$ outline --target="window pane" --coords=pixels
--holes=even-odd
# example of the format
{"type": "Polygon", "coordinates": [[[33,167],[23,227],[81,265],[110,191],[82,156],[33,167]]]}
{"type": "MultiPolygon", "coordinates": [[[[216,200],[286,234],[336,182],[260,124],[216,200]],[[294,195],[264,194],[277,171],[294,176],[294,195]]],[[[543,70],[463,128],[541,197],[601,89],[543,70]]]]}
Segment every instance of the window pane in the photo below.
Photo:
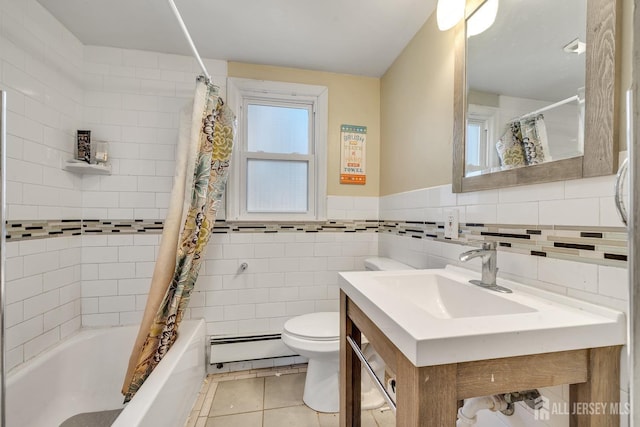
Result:
{"type": "Polygon", "coordinates": [[[291,154],[289,153],[309,154],[309,110],[305,108],[296,108],[249,104],[247,110],[247,137],[248,151],[256,152],[260,151],[272,153],[291,154]]]}
{"type": "Polygon", "coordinates": [[[467,166],[480,166],[480,155],[481,141],[482,129],[480,125],[472,123],[469,123],[467,127],[466,159],[467,166]]]}
{"type": "Polygon", "coordinates": [[[308,165],[306,161],[289,161],[261,160],[249,159],[247,167],[247,212],[308,212],[308,165]]]}

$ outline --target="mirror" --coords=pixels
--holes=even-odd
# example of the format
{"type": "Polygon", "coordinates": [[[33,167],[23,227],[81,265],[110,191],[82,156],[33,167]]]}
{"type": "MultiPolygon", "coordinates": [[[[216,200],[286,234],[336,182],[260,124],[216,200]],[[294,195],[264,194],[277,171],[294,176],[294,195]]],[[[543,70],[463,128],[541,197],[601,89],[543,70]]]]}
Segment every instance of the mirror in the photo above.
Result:
{"type": "MultiPolygon", "coordinates": [[[[619,55],[615,49],[619,42],[620,0],[539,0],[534,2],[521,0],[499,0],[498,14],[493,25],[482,33],[467,37],[465,23],[460,23],[456,29],[456,43],[453,192],[461,192],[610,174],[616,172],[618,151],[617,137],[618,83],[619,55]]],[[[467,23],[485,2],[480,0],[467,0],[467,23]]]]}

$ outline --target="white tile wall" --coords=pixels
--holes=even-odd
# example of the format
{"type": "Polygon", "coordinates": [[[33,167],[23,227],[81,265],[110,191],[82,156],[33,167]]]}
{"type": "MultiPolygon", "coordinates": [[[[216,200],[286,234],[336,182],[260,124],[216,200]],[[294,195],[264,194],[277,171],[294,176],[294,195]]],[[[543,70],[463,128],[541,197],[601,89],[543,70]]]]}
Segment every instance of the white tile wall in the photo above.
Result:
{"type": "Polygon", "coordinates": [[[82,67],[82,44],[34,0],[26,0],[21,2],[0,2],[0,89],[7,91],[7,129],[8,137],[7,148],[8,158],[7,163],[8,219],[78,218],[81,212],[80,178],[72,174],[61,170],[64,161],[72,157],[76,130],[81,126],[82,88],[79,78],[82,67]]]}
{"type": "Polygon", "coordinates": [[[65,338],[81,328],[81,268],[80,264],[81,244],[79,237],[63,237],[55,239],[14,242],[7,243],[6,328],[7,369],[11,369],[65,338]]]}
{"type": "MultiPolygon", "coordinates": [[[[324,310],[338,310],[338,271],[363,269],[365,257],[377,255],[377,233],[278,233],[269,235],[257,234],[216,234],[212,236],[191,302],[188,316],[206,318],[209,335],[231,335],[281,332],[284,321],[295,315],[324,310]],[[245,272],[240,271],[240,266],[244,261],[249,265],[245,272]]],[[[152,272],[148,265],[153,264],[160,236],[82,236],[82,321],[85,326],[104,326],[137,323],[141,318],[152,272]]]]}
{"type": "MultiPolygon", "coordinates": [[[[84,99],[83,126],[92,130],[92,138],[109,141],[112,163],[112,175],[85,179],[82,183],[82,204],[84,217],[121,219],[146,218],[164,218],[171,189],[179,122],[179,112],[185,107],[190,108],[195,87],[195,78],[201,72],[192,57],[94,46],[84,46],[84,99]]],[[[207,60],[207,66],[224,98],[227,69],[225,61],[207,60]]]]}
{"type": "MultiPolygon", "coordinates": [[[[429,214],[437,213],[441,210],[454,208],[460,211],[461,222],[486,222],[540,225],[624,226],[612,209],[615,176],[607,176],[580,180],[552,183],[466,194],[452,194],[449,186],[435,187],[382,197],[380,201],[380,219],[408,219],[426,221],[444,221],[442,216],[435,218],[429,214]],[[495,208],[498,221],[491,220],[495,208]]],[[[498,258],[499,276],[601,305],[628,312],[628,288],[627,269],[524,255],[499,251],[498,258]]],[[[410,239],[405,237],[381,233],[379,240],[379,253],[420,268],[440,268],[450,263],[480,271],[480,261],[476,259],[464,264],[458,261],[458,255],[469,248],[458,244],[410,239]]],[[[524,405],[518,405],[514,416],[510,417],[484,412],[479,415],[478,427],[511,426],[544,426],[563,427],[568,425],[568,417],[564,414],[555,414],[549,422],[535,421],[533,412],[524,405]]],[[[568,401],[568,388],[544,389],[543,395],[552,401],[561,404],[568,401]]],[[[626,371],[626,350],[622,349],[621,402],[628,402],[628,375],[626,371]]]]}

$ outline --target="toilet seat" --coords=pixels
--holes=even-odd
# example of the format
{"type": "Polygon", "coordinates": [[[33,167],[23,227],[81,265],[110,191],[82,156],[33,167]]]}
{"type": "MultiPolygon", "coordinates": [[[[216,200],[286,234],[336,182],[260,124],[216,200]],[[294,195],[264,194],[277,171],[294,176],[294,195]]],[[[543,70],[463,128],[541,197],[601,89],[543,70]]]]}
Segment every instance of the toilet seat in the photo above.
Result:
{"type": "Polygon", "coordinates": [[[286,321],[283,328],[285,333],[291,336],[302,340],[319,341],[339,341],[340,336],[339,321],[339,312],[320,312],[301,315],[286,321]]]}

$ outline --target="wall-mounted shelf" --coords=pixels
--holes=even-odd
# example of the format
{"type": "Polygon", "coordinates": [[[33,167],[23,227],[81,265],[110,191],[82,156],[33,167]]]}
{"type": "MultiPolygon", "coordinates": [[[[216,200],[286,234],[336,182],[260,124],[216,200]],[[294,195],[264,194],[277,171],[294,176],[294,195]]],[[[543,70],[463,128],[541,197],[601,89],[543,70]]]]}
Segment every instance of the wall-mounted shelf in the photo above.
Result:
{"type": "Polygon", "coordinates": [[[106,164],[106,166],[95,164],[90,164],[82,162],[67,161],[65,167],[64,165],[64,170],[80,174],[108,175],[111,175],[111,166],[106,164]]]}

